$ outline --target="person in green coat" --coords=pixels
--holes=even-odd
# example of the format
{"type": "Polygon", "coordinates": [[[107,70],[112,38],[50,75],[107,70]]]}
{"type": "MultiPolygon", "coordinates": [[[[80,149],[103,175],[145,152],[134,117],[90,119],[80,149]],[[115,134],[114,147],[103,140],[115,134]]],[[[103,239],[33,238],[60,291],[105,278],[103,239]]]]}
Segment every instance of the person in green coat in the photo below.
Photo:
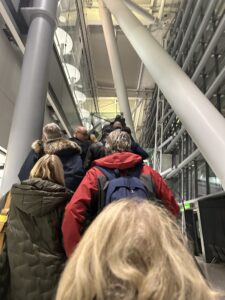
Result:
{"type": "MultiPolygon", "coordinates": [[[[7,284],[7,294],[3,299],[18,300],[50,300],[54,299],[57,285],[60,275],[64,267],[66,257],[63,246],[61,230],[61,224],[65,206],[72,196],[71,192],[65,188],[64,181],[63,167],[59,158],[55,155],[48,154],[39,159],[31,171],[29,179],[13,185],[11,191],[11,205],[6,230],[6,248],[8,259],[10,274],[7,284]]],[[[4,208],[4,199],[0,203],[0,209],[4,208]]]]}

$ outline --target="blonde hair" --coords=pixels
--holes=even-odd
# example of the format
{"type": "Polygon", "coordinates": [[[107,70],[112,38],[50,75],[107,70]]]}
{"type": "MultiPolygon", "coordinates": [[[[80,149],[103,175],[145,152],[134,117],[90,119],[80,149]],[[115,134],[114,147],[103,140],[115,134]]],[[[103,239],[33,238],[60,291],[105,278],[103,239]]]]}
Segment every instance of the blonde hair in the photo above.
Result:
{"type": "Polygon", "coordinates": [[[42,178],[42,179],[51,181],[61,185],[65,185],[64,177],[64,173],[63,166],[60,159],[55,155],[46,154],[38,160],[32,169],[30,173],[30,178],[42,178]]]}
{"type": "Polygon", "coordinates": [[[197,268],[192,256],[186,248],[186,242],[179,228],[164,210],[144,200],[133,198],[114,202],[105,208],[101,214],[97,217],[88,229],[69,260],[60,280],[56,300],[110,300],[114,299],[133,300],[137,299],[142,300],[202,300],[217,299],[217,293],[210,289],[197,268]]]}
{"type": "Polygon", "coordinates": [[[97,138],[96,138],[95,134],[90,134],[90,138],[91,142],[96,143],[97,142],[97,138]]]}
{"type": "Polygon", "coordinates": [[[131,139],[128,133],[120,130],[121,129],[116,129],[109,134],[106,139],[105,149],[107,154],[109,154],[115,152],[127,152],[131,151],[131,139]]]}

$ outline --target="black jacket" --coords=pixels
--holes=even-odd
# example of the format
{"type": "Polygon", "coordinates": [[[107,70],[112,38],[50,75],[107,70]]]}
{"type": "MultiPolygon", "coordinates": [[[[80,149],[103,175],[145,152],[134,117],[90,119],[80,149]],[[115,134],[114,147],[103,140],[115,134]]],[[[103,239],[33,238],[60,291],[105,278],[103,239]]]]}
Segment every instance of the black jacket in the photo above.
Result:
{"type": "Polygon", "coordinates": [[[84,169],[87,170],[91,167],[92,162],[97,159],[104,157],[106,155],[105,152],[105,148],[102,142],[98,142],[91,144],[88,150],[84,163],[84,169]]]}
{"type": "MultiPolygon", "coordinates": [[[[11,191],[12,195],[12,199],[6,233],[7,250],[10,268],[10,278],[9,289],[7,299],[14,300],[53,300],[61,271],[62,272],[66,258],[64,251],[62,242],[61,225],[64,208],[71,196],[71,192],[67,191],[63,186],[44,180],[38,178],[34,178],[13,186],[11,191]]],[[[2,200],[0,203],[1,208],[5,205],[2,200]]]]}
{"type": "Polygon", "coordinates": [[[84,172],[82,164],[82,162],[80,154],[80,147],[75,143],[71,141],[65,139],[61,139],[53,142],[48,143],[44,144],[44,150],[45,154],[53,154],[57,155],[60,159],[63,165],[65,182],[66,187],[71,190],[74,191],[76,190],[84,176],[84,172]]]}
{"type": "Polygon", "coordinates": [[[40,140],[37,140],[32,143],[31,150],[28,155],[23,164],[18,175],[18,176],[20,180],[21,181],[25,180],[29,178],[30,172],[33,167],[38,160],[44,155],[43,144],[44,143],[40,140]]]}
{"type": "Polygon", "coordinates": [[[65,182],[66,187],[71,190],[75,191],[84,176],[84,172],[80,155],[81,149],[76,143],[62,138],[62,139],[57,140],[42,144],[39,139],[32,144],[32,149],[24,163],[20,171],[18,176],[21,181],[28,179],[30,172],[34,165],[41,156],[45,154],[55,154],[60,158],[63,165],[65,182]]]}
{"type": "Polygon", "coordinates": [[[80,140],[75,137],[74,137],[70,139],[72,141],[79,145],[81,149],[81,158],[83,163],[84,163],[88,150],[89,146],[91,145],[91,141],[87,140],[83,141],[80,140]]]}
{"type": "Polygon", "coordinates": [[[141,156],[143,160],[148,158],[149,156],[147,152],[137,143],[134,141],[132,141],[131,146],[131,150],[132,152],[141,156]]]}

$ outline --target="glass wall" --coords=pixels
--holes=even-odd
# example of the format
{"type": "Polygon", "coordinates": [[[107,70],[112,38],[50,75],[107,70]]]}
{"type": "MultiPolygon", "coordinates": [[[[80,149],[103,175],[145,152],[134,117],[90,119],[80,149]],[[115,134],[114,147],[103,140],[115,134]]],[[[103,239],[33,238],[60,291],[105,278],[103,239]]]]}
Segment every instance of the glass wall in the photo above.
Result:
{"type": "Polygon", "coordinates": [[[58,27],[56,30],[54,41],[60,59],[73,96],[74,102],[78,109],[84,126],[89,130],[92,128],[92,120],[91,113],[98,111],[97,102],[91,67],[86,31],[86,27],[83,15],[83,8],[78,1],[73,0],[60,0],[58,8],[58,27]]]}
{"type": "MultiPolygon", "coordinates": [[[[188,17],[185,22],[182,22],[186,10],[188,1],[186,1],[186,6],[180,10],[170,29],[168,36],[164,36],[168,46],[167,50],[173,58],[207,97],[206,101],[210,101],[225,118],[225,71],[225,39],[224,22],[225,6],[224,1],[216,1],[206,25],[201,34],[198,33],[210,3],[209,1],[203,1],[200,12],[191,25],[192,29],[185,43],[185,47],[182,46],[187,29],[190,25],[190,21],[196,5],[198,1],[194,1],[191,9],[188,13],[188,17]],[[198,67],[201,71],[195,81],[193,78],[198,67]],[[181,30],[183,35],[177,36],[181,30]],[[203,56],[206,58],[203,62],[201,61],[203,56]],[[192,49],[192,45],[196,45],[195,49],[192,49]],[[197,38],[197,42],[195,44],[195,38],[197,38]],[[182,28],[179,27],[183,24],[182,28]]],[[[191,199],[223,190],[219,178],[216,176],[200,153],[192,159],[189,159],[191,154],[198,148],[189,135],[183,128],[181,122],[172,109],[166,99],[165,95],[162,95],[165,101],[163,119],[159,117],[156,121],[157,99],[156,91],[151,102],[151,103],[146,109],[146,116],[145,125],[142,136],[142,140],[144,145],[151,148],[155,148],[155,132],[157,121],[160,125],[157,129],[158,135],[163,125],[163,139],[157,143],[157,147],[168,138],[172,138],[171,142],[164,146],[163,152],[172,154],[172,168],[176,169],[181,162],[188,158],[188,163],[182,165],[182,169],[179,168],[173,178],[169,177],[173,181],[174,193],[179,194],[184,200],[191,199]]],[[[202,127],[202,134],[207,134],[202,127]]]]}

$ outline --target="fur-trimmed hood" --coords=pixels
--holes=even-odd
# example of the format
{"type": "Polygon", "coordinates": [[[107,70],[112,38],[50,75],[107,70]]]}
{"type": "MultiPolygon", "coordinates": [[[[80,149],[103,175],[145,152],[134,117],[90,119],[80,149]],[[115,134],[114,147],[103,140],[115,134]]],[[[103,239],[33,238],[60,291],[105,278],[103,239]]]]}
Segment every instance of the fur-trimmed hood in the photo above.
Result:
{"type": "Polygon", "coordinates": [[[42,140],[36,140],[32,143],[31,147],[33,151],[34,149],[34,152],[38,154],[39,153],[43,151],[43,144],[42,140]]]}
{"type": "Polygon", "coordinates": [[[60,151],[61,155],[63,153],[71,152],[79,154],[81,153],[81,149],[76,143],[69,140],[63,139],[59,139],[51,142],[45,143],[44,144],[44,152],[47,154],[59,154],[60,151]]]}

